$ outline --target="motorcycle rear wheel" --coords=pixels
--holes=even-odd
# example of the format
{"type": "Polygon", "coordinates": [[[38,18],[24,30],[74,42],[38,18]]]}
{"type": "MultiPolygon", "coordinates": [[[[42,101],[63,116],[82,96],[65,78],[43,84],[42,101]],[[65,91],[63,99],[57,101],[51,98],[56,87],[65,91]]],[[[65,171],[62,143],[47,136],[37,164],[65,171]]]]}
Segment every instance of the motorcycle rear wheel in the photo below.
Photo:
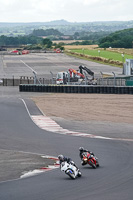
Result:
{"type": "Polygon", "coordinates": [[[77,176],[80,177],[82,176],[81,172],[79,172],[77,176]]]}
{"type": "Polygon", "coordinates": [[[96,166],[99,167],[99,163],[98,162],[96,166]]]}

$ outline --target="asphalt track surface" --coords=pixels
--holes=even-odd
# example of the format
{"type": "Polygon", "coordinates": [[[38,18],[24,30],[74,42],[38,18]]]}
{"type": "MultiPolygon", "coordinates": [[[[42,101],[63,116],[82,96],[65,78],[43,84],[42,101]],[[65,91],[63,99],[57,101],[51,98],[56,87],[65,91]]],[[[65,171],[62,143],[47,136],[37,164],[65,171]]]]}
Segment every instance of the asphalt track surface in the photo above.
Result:
{"type": "MultiPolygon", "coordinates": [[[[75,180],[72,180],[58,169],[46,172],[39,175],[23,179],[12,180],[3,182],[0,183],[0,200],[63,200],[77,200],[81,199],[102,200],[133,200],[133,143],[132,141],[112,140],[96,139],[64,135],[45,131],[36,126],[31,119],[26,110],[21,98],[25,100],[31,114],[38,115],[39,111],[33,103],[28,98],[30,94],[27,94],[23,97],[19,94],[14,93],[10,88],[1,88],[0,95],[1,95],[0,102],[0,147],[1,149],[35,153],[36,154],[44,154],[53,156],[57,156],[59,154],[63,154],[72,158],[78,166],[82,173],[82,177],[75,180]],[[96,169],[93,169],[88,166],[81,166],[81,165],[78,153],[78,149],[80,146],[84,146],[95,153],[99,159],[100,167],[96,169]]],[[[36,55],[32,56],[33,59],[31,63],[30,55],[23,57],[24,61],[30,65],[35,71],[42,73],[44,62],[46,67],[46,74],[49,74],[50,66],[55,73],[64,66],[64,70],[73,66],[81,64],[84,64],[97,73],[101,71],[106,71],[110,72],[114,71],[114,68],[104,66],[90,62],[77,59],[61,55],[56,54],[53,60],[53,56],[43,55],[40,56],[36,55]],[[42,60],[42,64],[37,64],[42,60]],[[38,69],[37,66],[41,66],[38,69]]],[[[2,57],[1,73],[6,76],[10,76],[14,72],[16,76],[23,75],[33,75],[20,61],[22,58],[14,56],[12,57],[2,57]],[[13,62],[17,62],[16,66],[13,62]]],[[[117,131],[115,134],[115,138],[119,138],[121,132],[121,128],[117,127],[117,131]]],[[[128,135],[128,127],[126,124],[127,136],[128,140],[131,134],[131,126],[129,131],[130,135],[128,135]]],[[[69,129],[69,124],[65,128],[69,129]]],[[[119,73],[122,70],[118,69],[119,73]]],[[[108,132],[108,137],[110,136],[108,132]]]]}
{"type": "MultiPolygon", "coordinates": [[[[1,132],[0,136],[1,146],[2,150],[7,148],[11,150],[30,152],[40,154],[44,153],[49,155],[56,156],[59,154],[63,154],[72,158],[79,167],[82,173],[82,177],[75,180],[72,180],[57,168],[51,171],[35,176],[23,179],[1,182],[0,185],[0,199],[3,200],[43,200],[47,199],[52,200],[58,199],[71,200],[83,199],[102,200],[115,200],[113,199],[123,200],[127,199],[132,200],[133,196],[132,188],[133,184],[133,142],[129,141],[121,141],[86,138],[64,135],[45,131],[37,127],[30,118],[21,99],[13,97],[9,98],[4,97],[0,99],[0,116],[1,132]],[[100,167],[96,169],[93,169],[88,166],[81,166],[78,151],[79,146],[84,146],[95,152],[99,159],[100,167]]],[[[24,99],[31,113],[38,114],[38,110],[34,104],[27,99],[24,99]]]]}
{"type": "Polygon", "coordinates": [[[51,78],[50,70],[54,75],[54,77],[56,76],[57,72],[62,71],[66,71],[70,68],[77,69],[81,65],[83,65],[87,67],[91,70],[95,72],[95,78],[100,76],[101,78],[101,74],[100,71],[105,72],[112,73],[113,71],[117,74],[121,74],[122,73],[122,69],[117,67],[117,68],[112,66],[106,65],[101,64],[73,57],[65,55],[66,54],[46,53],[33,53],[35,54],[21,55],[0,55],[0,78],[12,78],[13,75],[15,79],[16,78],[20,78],[20,76],[29,76],[29,77],[33,76],[32,70],[36,71],[37,73],[37,77],[40,78],[51,78]]]}

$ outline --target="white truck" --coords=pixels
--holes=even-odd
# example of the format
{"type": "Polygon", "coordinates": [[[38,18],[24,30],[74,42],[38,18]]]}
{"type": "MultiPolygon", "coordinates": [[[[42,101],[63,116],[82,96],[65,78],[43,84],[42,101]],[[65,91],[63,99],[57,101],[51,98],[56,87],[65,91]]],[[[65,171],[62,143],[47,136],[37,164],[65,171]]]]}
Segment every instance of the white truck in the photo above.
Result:
{"type": "Polygon", "coordinates": [[[93,72],[89,69],[88,68],[81,65],[80,67],[79,65],[79,70],[72,69],[68,69],[68,71],[66,71],[58,72],[56,78],[56,83],[57,85],[64,84],[68,84],[74,82],[72,83],[77,83],[82,84],[80,83],[86,82],[88,84],[92,82],[93,79],[94,81],[94,72],[93,72]],[[87,77],[85,72],[87,72],[91,77],[91,79],[87,79],[89,78],[87,77]]]}

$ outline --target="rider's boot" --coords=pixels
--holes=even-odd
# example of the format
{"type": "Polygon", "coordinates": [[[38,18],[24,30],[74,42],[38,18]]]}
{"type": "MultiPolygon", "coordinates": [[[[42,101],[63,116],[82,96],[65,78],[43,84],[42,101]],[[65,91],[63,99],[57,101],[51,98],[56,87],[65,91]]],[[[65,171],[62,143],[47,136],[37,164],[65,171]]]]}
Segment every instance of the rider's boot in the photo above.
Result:
{"type": "Polygon", "coordinates": [[[86,165],[86,162],[82,161],[81,163],[82,165],[86,165]]]}

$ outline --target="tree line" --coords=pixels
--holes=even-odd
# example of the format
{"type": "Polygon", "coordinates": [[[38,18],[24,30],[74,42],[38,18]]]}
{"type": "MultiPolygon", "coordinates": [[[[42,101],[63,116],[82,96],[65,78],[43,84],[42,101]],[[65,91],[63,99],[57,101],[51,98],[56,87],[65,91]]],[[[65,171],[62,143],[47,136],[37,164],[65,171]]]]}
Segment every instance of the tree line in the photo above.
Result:
{"type": "MultiPolygon", "coordinates": [[[[98,44],[100,48],[110,48],[108,47],[117,48],[132,48],[133,40],[133,28],[129,28],[131,29],[120,30],[122,31],[117,31],[113,33],[98,32],[94,33],[86,32],[74,32],[76,33],[72,36],[70,37],[76,40],[84,40],[81,42],[77,41],[71,44],[76,45],[83,45],[98,44]]],[[[56,46],[58,45],[52,43],[51,35],[52,33],[52,37],[56,38],[61,38],[64,35],[58,31],[58,30],[51,29],[47,30],[39,29],[37,30],[33,30],[32,34],[25,36],[12,37],[8,37],[4,35],[0,36],[0,46],[15,45],[25,45],[29,44],[34,45],[43,45],[47,48],[51,48],[53,45],[56,46]],[[47,37],[45,38],[41,37],[43,36],[47,37]]]]}
{"type": "Polygon", "coordinates": [[[31,35],[38,36],[50,36],[48,35],[52,36],[50,35],[55,36],[60,36],[64,34],[55,29],[51,28],[52,29],[45,29],[47,30],[41,29],[36,29],[38,30],[34,29],[33,32],[32,31],[31,35]]]}
{"type": "Polygon", "coordinates": [[[133,28],[129,29],[127,29],[120,31],[119,31],[112,33],[109,35],[105,37],[100,40],[99,41],[99,47],[102,48],[110,48],[108,47],[117,48],[132,48],[133,46],[132,47],[133,43],[133,28]]]}
{"type": "Polygon", "coordinates": [[[3,35],[1,36],[0,37],[0,44],[1,48],[3,46],[9,46],[13,45],[14,46],[18,46],[25,45],[24,49],[30,50],[35,49],[39,49],[54,48],[52,47],[57,48],[61,48],[59,49],[64,50],[64,46],[63,48],[62,43],[57,44],[52,42],[49,38],[41,38],[34,36],[26,36],[12,37],[8,37],[3,35]]]}
{"type": "Polygon", "coordinates": [[[0,37],[0,46],[16,45],[18,46],[19,45],[35,44],[37,44],[41,43],[42,39],[43,38],[40,38],[33,36],[30,35],[26,36],[10,37],[8,37],[3,35],[1,36],[0,37]]]}

